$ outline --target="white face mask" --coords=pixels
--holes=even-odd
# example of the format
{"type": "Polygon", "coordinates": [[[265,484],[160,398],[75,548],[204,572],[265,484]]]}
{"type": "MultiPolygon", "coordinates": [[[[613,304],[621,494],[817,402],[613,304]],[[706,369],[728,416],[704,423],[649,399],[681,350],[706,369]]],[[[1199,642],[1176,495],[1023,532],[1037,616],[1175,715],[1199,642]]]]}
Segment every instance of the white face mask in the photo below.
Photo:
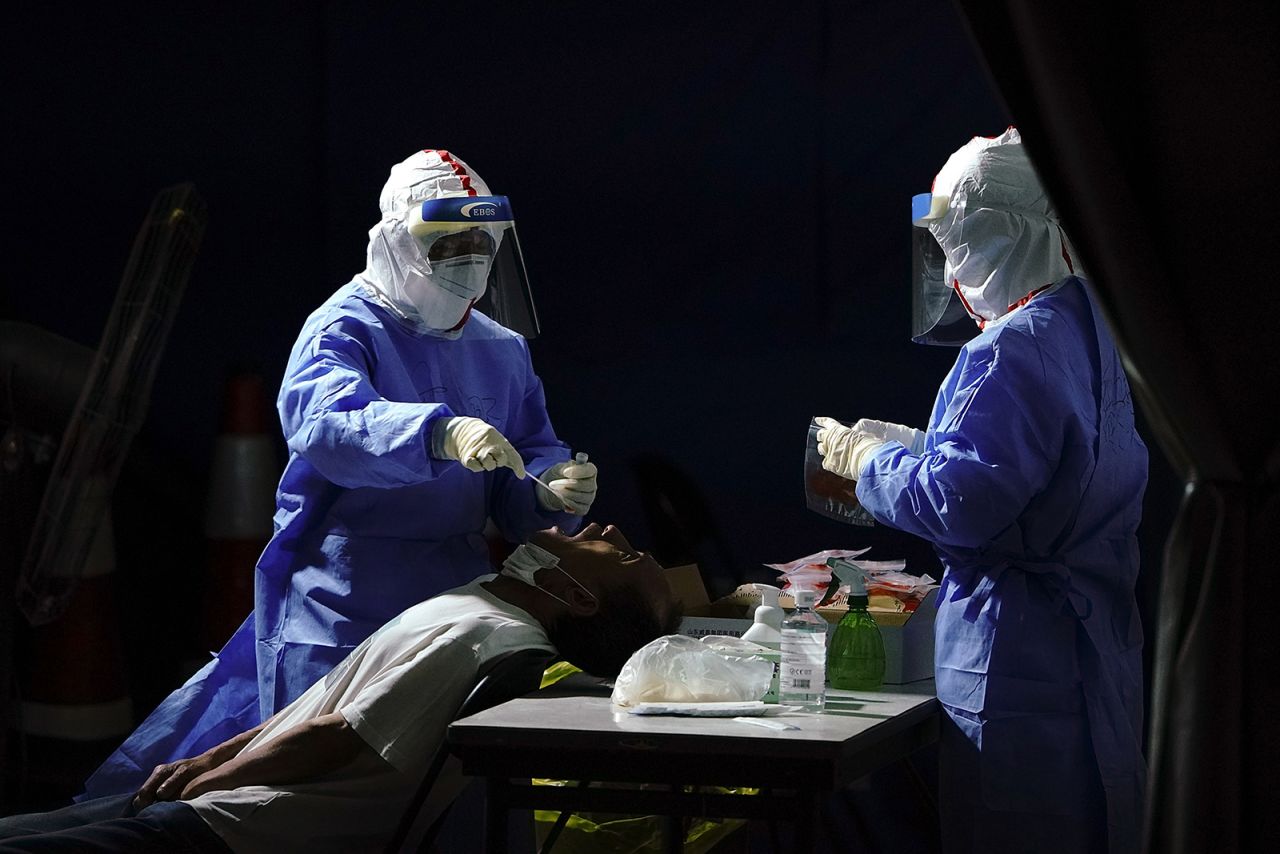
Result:
{"type": "Polygon", "coordinates": [[[491,259],[484,255],[468,255],[431,262],[429,272],[415,265],[407,268],[403,287],[406,299],[411,302],[424,322],[433,329],[448,330],[458,325],[466,315],[467,310],[485,293],[491,259]]]}
{"type": "Polygon", "coordinates": [[[368,280],[384,303],[420,331],[446,338],[457,338],[462,329],[455,329],[467,315],[467,311],[485,292],[492,259],[486,254],[471,254],[430,262],[423,255],[421,245],[407,231],[400,220],[383,220],[371,234],[368,280]]]}
{"type": "Polygon", "coordinates": [[[501,574],[512,577],[538,589],[567,606],[569,603],[537,584],[535,576],[538,571],[545,568],[555,568],[586,593],[596,599],[594,594],[574,578],[558,566],[559,557],[533,544],[525,544],[517,547],[504,562],[501,574]]]}
{"type": "Polygon", "coordinates": [[[475,299],[485,292],[492,258],[484,254],[469,254],[431,262],[431,276],[441,287],[459,296],[475,299]]]}
{"type": "Polygon", "coordinates": [[[537,586],[534,576],[539,569],[555,567],[559,564],[559,557],[533,544],[525,544],[517,547],[504,561],[501,574],[507,575],[517,579],[531,586],[537,586]]]}

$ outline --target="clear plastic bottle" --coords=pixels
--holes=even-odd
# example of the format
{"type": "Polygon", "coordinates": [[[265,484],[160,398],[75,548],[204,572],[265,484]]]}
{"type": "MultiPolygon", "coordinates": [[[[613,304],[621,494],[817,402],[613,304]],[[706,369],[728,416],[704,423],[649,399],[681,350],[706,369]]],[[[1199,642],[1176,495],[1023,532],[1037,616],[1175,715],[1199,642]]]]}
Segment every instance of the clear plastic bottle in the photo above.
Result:
{"type": "Polygon", "coordinates": [[[821,711],[824,706],[826,662],[827,621],[812,610],[817,601],[817,592],[809,590],[800,590],[795,593],[796,609],[782,622],[781,667],[779,678],[779,703],[808,711],[821,711]]]}

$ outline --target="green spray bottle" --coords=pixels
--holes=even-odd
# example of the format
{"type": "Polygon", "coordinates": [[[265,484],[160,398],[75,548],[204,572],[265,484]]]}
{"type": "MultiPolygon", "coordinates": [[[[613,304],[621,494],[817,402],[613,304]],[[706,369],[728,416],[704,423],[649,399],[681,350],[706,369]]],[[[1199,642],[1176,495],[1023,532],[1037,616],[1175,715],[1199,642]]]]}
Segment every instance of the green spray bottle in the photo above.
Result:
{"type": "Polygon", "coordinates": [[[867,610],[868,601],[863,571],[845,559],[831,558],[826,562],[840,583],[849,586],[848,611],[835,628],[828,656],[828,679],[832,687],[847,690],[877,690],[882,687],[885,668],[885,655],[883,641],[879,628],[867,610]]]}

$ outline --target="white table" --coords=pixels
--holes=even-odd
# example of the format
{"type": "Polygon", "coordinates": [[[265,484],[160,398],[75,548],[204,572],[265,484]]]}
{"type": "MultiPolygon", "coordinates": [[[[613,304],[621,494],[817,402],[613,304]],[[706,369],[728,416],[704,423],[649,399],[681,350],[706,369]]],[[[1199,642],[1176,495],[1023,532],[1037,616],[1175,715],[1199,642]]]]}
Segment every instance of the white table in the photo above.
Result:
{"type": "Polygon", "coordinates": [[[502,851],[508,809],[525,808],[671,816],[668,850],[680,850],[677,815],[754,818],[773,817],[794,822],[797,851],[810,850],[819,797],[906,756],[937,738],[939,712],[932,680],[875,692],[830,692],[839,702],[822,713],[791,712],[772,719],[795,724],[797,730],[775,731],[727,719],[636,716],[612,706],[607,696],[578,684],[571,688],[553,688],[508,702],[453,723],[449,730],[449,747],[461,758],[465,774],[486,778],[488,791],[487,850],[502,851]],[[526,784],[533,777],[599,782],[651,784],[646,790],[536,786],[526,784]],[[690,785],[761,788],[758,796],[685,792],[690,785]]]}

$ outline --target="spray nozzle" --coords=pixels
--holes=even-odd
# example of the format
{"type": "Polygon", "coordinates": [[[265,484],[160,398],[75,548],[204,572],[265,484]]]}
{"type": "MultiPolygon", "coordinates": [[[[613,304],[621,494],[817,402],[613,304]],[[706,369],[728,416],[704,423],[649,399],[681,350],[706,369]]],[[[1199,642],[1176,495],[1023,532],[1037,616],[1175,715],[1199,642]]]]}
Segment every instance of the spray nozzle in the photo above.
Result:
{"type": "Polygon", "coordinates": [[[867,594],[865,583],[866,573],[849,560],[844,558],[829,558],[826,562],[841,585],[849,586],[849,594],[851,599],[861,597],[865,601],[867,594]]]}

